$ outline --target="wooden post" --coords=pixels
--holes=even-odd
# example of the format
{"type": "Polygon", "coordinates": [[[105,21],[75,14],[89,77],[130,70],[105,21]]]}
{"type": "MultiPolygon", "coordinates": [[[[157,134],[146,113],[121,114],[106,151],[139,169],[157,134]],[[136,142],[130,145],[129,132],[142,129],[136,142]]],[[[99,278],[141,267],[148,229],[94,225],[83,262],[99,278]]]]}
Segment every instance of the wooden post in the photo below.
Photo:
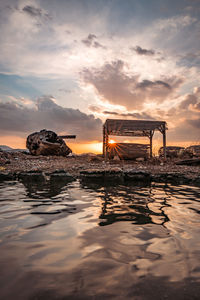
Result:
{"type": "Polygon", "coordinates": [[[105,159],[105,125],[103,125],[103,156],[105,159]]]}
{"type": "Polygon", "coordinates": [[[149,135],[150,141],[150,158],[152,158],[152,140],[153,136],[153,132],[151,129],[150,133],[150,137],[149,135]]]}
{"type": "Polygon", "coordinates": [[[107,149],[108,151],[108,135],[106,126],[104,123],[103,130],[103,155],[105,160],[107,160],[108,156],[107,149]]]}
{"type": "Polygon", "coordinates": [[[109,159],[108,158],[108,134],[106,129],[105,136],[105,160],[109,159]]]}
{"type": "Polygon", "coordinates": [[[164,160],[166,160],[166,127],[164,123],[163,128],[163,133],[162,131],[163,135],[163,150],[164,160]]]}

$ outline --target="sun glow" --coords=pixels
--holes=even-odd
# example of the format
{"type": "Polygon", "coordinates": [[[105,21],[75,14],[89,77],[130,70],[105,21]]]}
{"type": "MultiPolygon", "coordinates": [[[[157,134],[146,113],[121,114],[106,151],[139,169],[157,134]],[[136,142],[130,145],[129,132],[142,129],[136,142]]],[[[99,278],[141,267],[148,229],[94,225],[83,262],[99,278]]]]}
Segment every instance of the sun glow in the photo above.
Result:
{"type": "Polygon", "coordinates": [[[102,153],[102,142],[92,141],[94,142],[83,143],[79,143],[73,142],[75,143],[70,143],[68,142],[67,144],[71,149],[73,153],[79,154],[91,152],[91,153],[100,154],[102,153]]]}
{"type": "Polygon", "coordinates": [[[109,139],[109,144],[115,144],[116,143],[112,138],[110,141],[109,139]]]}

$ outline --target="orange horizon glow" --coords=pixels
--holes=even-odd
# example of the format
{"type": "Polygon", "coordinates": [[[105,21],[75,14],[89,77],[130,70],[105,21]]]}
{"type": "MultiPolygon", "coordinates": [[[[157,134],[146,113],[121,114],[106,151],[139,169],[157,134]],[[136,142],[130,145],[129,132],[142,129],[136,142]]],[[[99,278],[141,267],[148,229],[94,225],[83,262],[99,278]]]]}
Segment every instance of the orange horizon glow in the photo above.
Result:
{"type": "MultiPolygon", "coordinates": [[[[66,139],[65,141],[68,146],[69,146],[73,153],[78,154],[86,153],[91,152],[97,154],[101,154],[102,152],[102,142],[95,141],[82,143],[75,142],[68,142],[66,139]]],[[[26,149],[26,139],[18,136],[0,136],[0,145],[3,145],[8,146],[15,149],[26,149]]]]}
{"type": "MultiPolygon", "coordinates": [[[[82,143],[74,141],[69,143],[66,139],[66,144],[70,147],[73,153],[78,154],[87,153],[102,154],[102,142],[96,141],[94,141],[82,143]]],[[[4,145],[8,146],[12,148],[26,149],[26,139],[18,136],[0,136],[0,145],[4,145]]],[[[181,146],[186,147],[199,144],[199,142],[172,142],[168,141],[167,146],[181,146]]],[[[156,140],[153,143],[153,153],[156,154],[161,146],[162,146],[162,141],[156,140]]],[[[118,143],[112,139],[110,141],[109,139],[109,144],[113,144],[118,143]]],[[[137,143],[144,143],[144,141],[140,141],[136,140],[134,142],[137,143]]],[[[122,142],[132,142],[134,141],[123,140],[125,141],[119,141],[122,142]]],[[[147,142],[146,140],[145,145],[147,142]]]]}

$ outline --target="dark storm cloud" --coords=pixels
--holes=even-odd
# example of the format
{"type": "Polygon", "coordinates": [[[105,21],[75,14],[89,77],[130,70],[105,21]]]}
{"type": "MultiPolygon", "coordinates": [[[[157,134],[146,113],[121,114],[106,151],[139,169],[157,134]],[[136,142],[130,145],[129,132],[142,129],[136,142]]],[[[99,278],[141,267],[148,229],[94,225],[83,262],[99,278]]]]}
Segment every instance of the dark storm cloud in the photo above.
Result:
{"type": "Polygon", "coordinates": [[[118,60],[111,63],[107,63],[99,69],[95,68],[91,69],[83,69],[82,75],[83,79],[86,83],[91,84],[95,87],[100,96],[111,103],[125,106],[129,109],[136,109],[141,108],[144,102],[152,101],[157,102],[162,102],[174,93],[178,87],[182,84],[183,80],[175,76],[171,77],[160,78],[163,80],[157,80],[153,81],[147,80],[140,81],[139,74],[133,75],[129,75],[125,73],[124,68],[125,64],[122,60],[118,60]]]}
{"type": "Polygon", "coordinates": [[[122,113],[107,111],[103,111],[104,114],[117,116],[122,117],[129,117],[142,120],[143,119],[153,120],[154,118],[144,112],[140,113],[122,113]]]}
{"type": "Polygon", "coordinates": [[[37,103],[35,108],[27,108],[16,103],[0,103],[0,107],[1,133],[17,133],[23,135],[36,131],[40,130],[44,128],[53,130],[57,132],[65,132],[69,134],[76,134],[78,140],[94,140],[101,139],[102,123],[100,119],[95,119],[93,115],[88,115],[84,113],[77,109],[65,108],[60,106],[55,103],[52,97],[48,96],[45,96],[38,99],[37,103]]]}
{"type": "Polygon", "coordinates": [[[142,48],[139,46],[135,46],[137,47],[132,47],[131,50],[133,50],[139,55],[145,55],[150,56],[155,55],[155,51],[151,49],[149,50],[142,48]]]}

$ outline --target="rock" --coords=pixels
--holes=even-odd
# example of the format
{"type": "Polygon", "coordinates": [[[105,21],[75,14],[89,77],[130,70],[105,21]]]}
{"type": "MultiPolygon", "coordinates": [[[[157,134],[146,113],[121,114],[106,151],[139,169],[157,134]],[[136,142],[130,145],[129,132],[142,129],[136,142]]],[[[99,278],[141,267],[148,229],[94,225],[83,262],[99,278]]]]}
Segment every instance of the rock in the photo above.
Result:
{"type": "Polygon", "coordinates": [[[143,162],[144,161],[144,157],[140,157],[135,159],[137,160],[135,161],[139,162],[143,162]]]}
{"type": "Polygon", "coordinates": [[[125,180],[139,181],[148,182],[151,180],[151,174],[148,172],[147,172],[140,170],[134,169],[124,170],[125,180]]]}
{"type": "Polygon", "coordinates": [[[23,172],[18,173],[18,179],[31,182],[44,182],[45,180],[45,178],[43,172],[39,170],[31,170],[33,171],[23,172]]]}
{"type": "Polygon", "coordinates": [[[63,139],[57,136],[55,132],[43,129],[39,132],[36,132],[31,134],[27,137],[26,146],[29,150],[32,155],[49,155],[66,156],[72,152],[70,148],[66,145],[63,139]]]}
{"type": "Polygon", "coordinates": [[[0,172],[0,182],[3,181],[15,180],[16,178],[16,174],[14,173],[4,172],[0,172]]]}
{"type": "Polygon", "coordinates": [[[82,180],[102,180],[106,182],[106,181],[119,180],[123,180],[123,176],[124,176],[123,172],[121,168],[106,168],[104,169],[93,169],[81,170],[80,172],[80,176],[82,180]]]}
{"type": "Polygon", "coordinates": [[[90,158],[90,162],[98,162],[96,163],[101,162],[103,161],[103,158],[102,157],[94,156],[96,157],[92,157],[90,158]]]}
{"type": "Polygon", "coordinates": [[[62,169],[57,170],[53,171],[55,172],[49,173],[51,179],[54,178],[52,179],[57,179],[59,180],[64,179],[70,181],[74,180],[74,177],[69,173],[62,169]]]}
{"type": "Polygon", "coordinates": [[[115,155],[113,159],[115,161],[120,161],[120,159],[118,155],[115,155]]]}

